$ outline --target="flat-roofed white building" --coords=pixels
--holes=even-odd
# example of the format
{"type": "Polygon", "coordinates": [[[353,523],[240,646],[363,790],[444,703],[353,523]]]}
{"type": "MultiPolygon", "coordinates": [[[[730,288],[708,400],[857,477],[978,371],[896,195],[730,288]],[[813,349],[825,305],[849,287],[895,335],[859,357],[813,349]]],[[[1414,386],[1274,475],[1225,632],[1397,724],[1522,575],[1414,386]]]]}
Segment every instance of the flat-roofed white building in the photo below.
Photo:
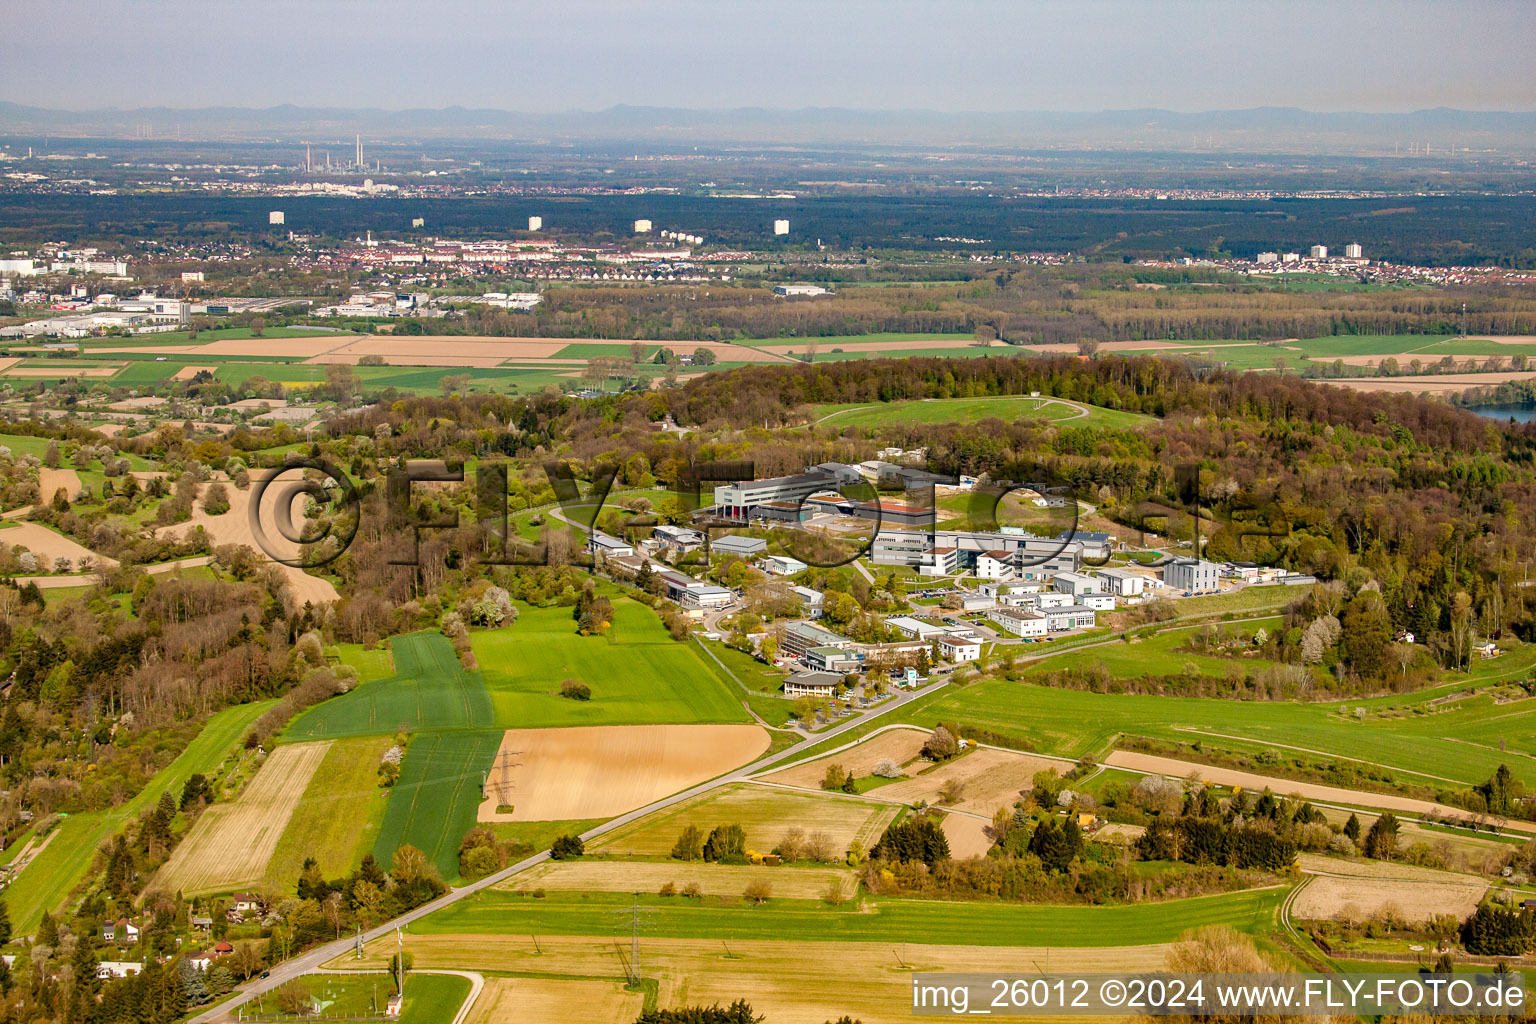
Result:
{"type": "Polygon", "coordinates": [[[987,618],[1002,629],[1016,636],[1028,638],[1044,637],[1047,632],[1047,621],[1044,616],[1016,607],[1003,606],[990,610],[987,614],[987,618]]]}
{"type": "Polygon", "coordinates": [[[1141,574],[1118,568],[1104,568],[1097,571],[1097,576],[1103,583],[1103,589],[1107,592],[1119,597],[1132,597],[1139,596],[1144,592],[1147,578],[1141,574]]]}
{"type": "Polygon", "coordinates": [[[1054,575],[1052,579],[1052,588],[1057,592],[1070,595],[1075,598],[1083,595],[1100,593],[1101,589],[1099,581],[1094,577],[1074,572],[1062,572],[1054,575]]]}
{"type": "Polygon", "coordinates": [[[790,576],[808,569],[807,564],[792,557],[781,555],[767,555],[760,559],[760,566],[771,575],[790,576]]]}
{"type": "Polygon", "coordinates": [[[972,634],[945,634],[935,638],[941,655],[944,660],[957,664],[979,660],[982,647],[981,641],[972,634]]]}
{"type": "Polygon", "coordinates": [[[945,633],[945,627],[908,616],[898,616],[886,620],[886,625],[906,636],[926,641],[945,633]]]}

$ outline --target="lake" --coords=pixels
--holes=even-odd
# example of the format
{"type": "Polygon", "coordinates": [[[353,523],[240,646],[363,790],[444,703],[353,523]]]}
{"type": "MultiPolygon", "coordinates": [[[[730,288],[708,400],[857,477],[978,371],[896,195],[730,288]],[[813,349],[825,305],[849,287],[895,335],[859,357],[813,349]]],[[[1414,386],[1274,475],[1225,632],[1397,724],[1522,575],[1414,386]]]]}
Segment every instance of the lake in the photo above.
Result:
{"type": "Polygon", "coordinates": [[[1511,419],[1522,423],[1536,421],[1536,404],[1514,403],[1502,404],[1468,405],[1466,409],[1482,417],[1504,421],[1511,419]]]}

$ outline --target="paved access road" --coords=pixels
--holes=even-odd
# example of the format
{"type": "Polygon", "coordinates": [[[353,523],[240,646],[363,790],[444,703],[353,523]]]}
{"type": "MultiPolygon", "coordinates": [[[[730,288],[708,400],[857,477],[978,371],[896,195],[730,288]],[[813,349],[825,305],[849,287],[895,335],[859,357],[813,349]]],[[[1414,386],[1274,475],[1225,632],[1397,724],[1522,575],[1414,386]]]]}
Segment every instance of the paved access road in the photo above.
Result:
{"type": "MultiPolygon", "coordinates": [[[[901,693],[881,706],[726,774],[619,816],[582,834],[583,840],[589,841],[651,813],[729,784],[744,780],[825,741],[857,728],[910,702],[942,689],[949,684],[946,680],[933,683],[919,691],[901,693]]],[[[356,938],[348,937],[319,947],[273,967],[267,977],[252,980],[237,988],[234,997],[191,1018],[191,1024],[207,1024],[222,1017],[247,1001],[296,977],[315,972],[323,964],[354,949],[356,938]]],[[[364,942],[380,938],[549,859],[547,849],[486,877],[452,890],[440,897],[363,933],[364,942]]]]}

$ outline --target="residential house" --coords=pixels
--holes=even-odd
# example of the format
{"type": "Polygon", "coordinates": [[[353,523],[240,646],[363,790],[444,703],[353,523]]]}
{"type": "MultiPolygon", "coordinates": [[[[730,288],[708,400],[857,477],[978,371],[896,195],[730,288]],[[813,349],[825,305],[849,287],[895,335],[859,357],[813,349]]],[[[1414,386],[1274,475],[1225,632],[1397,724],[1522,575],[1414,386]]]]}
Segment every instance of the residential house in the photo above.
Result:
{"type": "Polygon", "coordinates": [[[98,963],[96,977],[103,980],[124,978],[141,973],[144,965],[137,961],[102,961],[98,963]]]}

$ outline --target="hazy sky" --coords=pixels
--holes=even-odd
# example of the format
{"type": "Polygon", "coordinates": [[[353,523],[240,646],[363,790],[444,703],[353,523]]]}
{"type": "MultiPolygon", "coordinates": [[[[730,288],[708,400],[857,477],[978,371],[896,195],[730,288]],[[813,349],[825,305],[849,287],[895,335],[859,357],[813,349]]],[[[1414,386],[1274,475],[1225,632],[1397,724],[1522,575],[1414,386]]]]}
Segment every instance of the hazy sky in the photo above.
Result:
{"type": "Polygon", "coordinates": [[[1536,110],[1536,4],[1528,0],[1209,0],[772,0],[503,0],[8,0],[0,42],[0,99],[46,107],[335,105],[395,108],[457,105],[531,111],[598,109],[620,103],[701,108],[829,106],[950,110],[1085,110],[1156,107],[1190,111],[1272,105],[1324,110],[1404,111],[1441,105],[1471,109],[1536,110]]]}

